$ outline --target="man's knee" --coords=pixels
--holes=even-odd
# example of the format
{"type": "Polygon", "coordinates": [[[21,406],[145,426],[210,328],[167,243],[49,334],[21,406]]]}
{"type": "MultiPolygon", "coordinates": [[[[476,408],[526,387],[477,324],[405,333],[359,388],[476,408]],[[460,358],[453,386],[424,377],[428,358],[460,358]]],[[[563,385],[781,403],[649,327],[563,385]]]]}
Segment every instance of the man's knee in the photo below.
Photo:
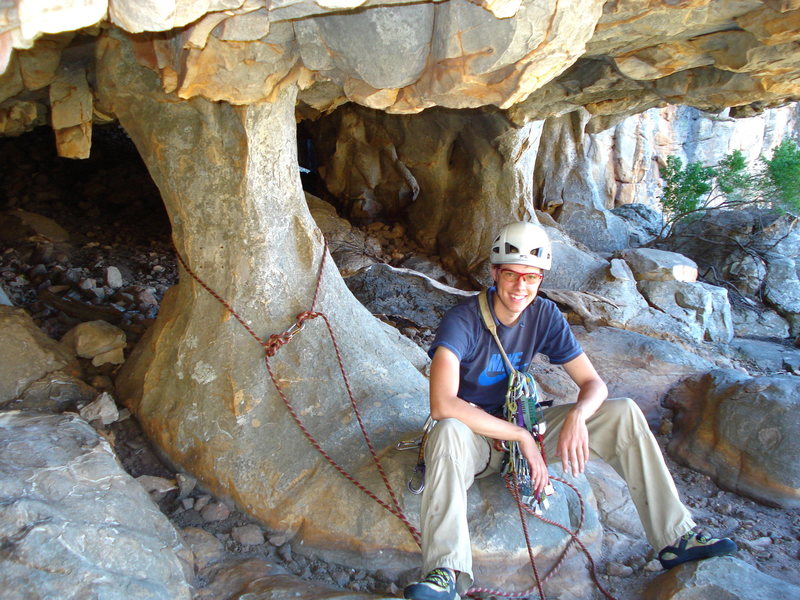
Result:
{"type": "Polygon", "coordinates": [[[426,456],[431,459],[438,455],[445,454],[456,455],[465,453],[468,444],[472,443],[473,432],[462,422],[457,419],[451,418],[440,420],[429,434],[426,444],[425,451],[426,456]]]}
{"type": "Polygon", "coordinates": [[[631,398],[617,398],[608,400],[603,403],[602,408],[607,412],[608,418],[616,422],[619,426],[623,426],[627,424],[636,429],[649,429],[645,416],[638,405],[631,398]]]}

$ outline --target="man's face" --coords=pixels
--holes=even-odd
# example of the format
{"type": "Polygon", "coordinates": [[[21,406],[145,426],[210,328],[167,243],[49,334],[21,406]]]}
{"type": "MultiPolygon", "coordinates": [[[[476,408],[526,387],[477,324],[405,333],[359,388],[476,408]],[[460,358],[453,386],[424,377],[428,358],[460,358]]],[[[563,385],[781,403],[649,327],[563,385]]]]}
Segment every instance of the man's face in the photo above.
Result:
{"type": "Polygon", "coordinates": [[[494,306],[497,317],[508,326],[509,322],[515,322],[519,316],[535,299],[543,274],[543,269],[522,265],[503,264],[492,266],[492,274],[497,286],[494,306]]]}

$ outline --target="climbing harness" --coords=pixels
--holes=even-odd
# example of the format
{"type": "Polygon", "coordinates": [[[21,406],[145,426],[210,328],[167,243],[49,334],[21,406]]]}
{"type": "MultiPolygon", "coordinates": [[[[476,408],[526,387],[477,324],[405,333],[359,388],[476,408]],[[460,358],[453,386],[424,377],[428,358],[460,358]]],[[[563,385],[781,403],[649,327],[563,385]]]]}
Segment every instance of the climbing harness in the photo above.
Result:
{"type": "MultiPolygon", "coordinates": [[[[193,271],[176,248],[177,259],[188,274],[229,312],[264,350],[265,365],[274,387],[295,423],[312,446],[333,468],[365,494],[403,523],[417,544],[421,544],[421,534],[404,514],[391,484],[365,427],[349,382],[335,334],[325,313],[315,311],[328,251],[327,239],[324,245],[313,297],[310,309],[298,314],[294,323],[282,333],[271,335],[264,341],[228,303],[193,271]],[[344,385],[364,440],[390,498],[388,502],[382,499],[351,475],[328,454],[305,426],[283,391],[269,361],[282,346],[290,342],[304,327],[306,322],[319,317],[324,321],[331,339],[344,385]]],[[[540,598],[544,599],[542,585],[560,568],[572,543],[577,544],[586,556],[591,568],[590,573],[596,585],[609,600],[615,600],[598,581],[594,562],[588,550],[578,537],[585,517],[583,500],[577,488],[568,482],[552,477],[572,489],[579,498],[581,512],[578,526],[574,532],[560,523],[550,520],[535,512],[526,498],[538,501],[535,496],[524,496],[519,492],[526,489],[519,483],[519,471],[511,471],[506,474],[506,485],[518,505],[529,556],[534,572],[536,587],[519,593],[512,593],[486,588],[471,588],[466,595],[473,597],[479,594],[508,598],[526,598],[538,589],[540,598]],[[544,578],[540,578],[535,563],[524,516],[526,512],[565,531],[571,537],[560,557],[544,578]]],[[[414,472],[418,479],[416,484],[414,476],[408,483],[409,492],[419,493],[423,490],[425,473],[424,447],[427,436],[436,422],[428,416],[421,436],[413,440],[398,442],[397,450],[407,450],[418,448],[418,460],[414,472]]],[[[540,437],[544,434],[544,421],[540,419],[537,423],[540,437]]],[[[523,390],[535,389],[535,384],[531,387],[527,380],[521,384],[523,390]]],[[[525,402],[517,400],[517,406],[524,406],[525,402]]],[[[524,412],[531,409],[522,408],[524,420],[524,412]]],[[[497,340],[495,327],[494,335],[497,340]]]]}

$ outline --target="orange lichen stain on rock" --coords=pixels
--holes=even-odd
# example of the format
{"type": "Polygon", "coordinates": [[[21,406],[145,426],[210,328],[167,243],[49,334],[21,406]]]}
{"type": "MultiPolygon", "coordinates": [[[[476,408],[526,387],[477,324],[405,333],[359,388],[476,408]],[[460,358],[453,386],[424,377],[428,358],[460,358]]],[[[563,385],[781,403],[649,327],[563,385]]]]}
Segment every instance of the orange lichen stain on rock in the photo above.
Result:
{"type": "Polygon", "coordinates": [[[757,493],[762,500],[768,502],[770,498],[774,498],[774,504],[780,506],[780,500],[787,500],[796,505],[800,505],[800,488],[788,486],[776,480],[767,474],[747,456],[743,455],[739,474],[738,489],[753,494],[752,490],[757,490],[757,493]]]}
{"type": "Polygon", "coordinates": [[[800,39],[800,10],[794,10],[781,13],[766,7],[762,7],[735,19],[738,25],[758,38],[761,43],[769,46],[776,45],[800,39]]]}
{"type": "Polygon", "coordinates": [[[249,413],[257,406],[261,403],[261,400],[240,389],[235,392],[232,399],[233,412],[236,417],[240,417],[249,413]]]}
{"type": "Polygon", "coordinates": [[[136,61],[141,65],[156,71],[159,69],[158,53],[154,45],[155,40],[153,34],[139,34],[135,35],[130,35],[131,44],[136,61]]]}

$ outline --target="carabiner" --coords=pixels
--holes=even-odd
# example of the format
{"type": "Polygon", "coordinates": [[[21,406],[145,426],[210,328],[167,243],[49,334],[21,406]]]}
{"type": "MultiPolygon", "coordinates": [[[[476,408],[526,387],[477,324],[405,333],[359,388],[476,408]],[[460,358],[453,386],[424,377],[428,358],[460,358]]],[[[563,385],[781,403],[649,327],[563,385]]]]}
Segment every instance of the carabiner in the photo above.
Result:
{"type": "Polygon", "coordinates": [[[284,335],[286,336],[287,341],[291,340],[293,337],[303,329],[305,325],[305,320],[300,323],[296,322],[287,329],[284,335]]]}
{"type": "Polygon", "coordinates": [[[424,463],[420,463],[415,466],[412,477],[408,481],[407,485],[407,489],[413,494],[417,495],[421,493],[424,489],[425,485],[425,472],[426,468],[424,463]],[[414,484],[415,476],[419,473],[419,485],[417,486],[414,484]]]}
{"type": "Polygon", "coordinates": [[[414,439],[408,440],[402,440],[397,442],[395,446],[396,450],[400,451],[404,451],[418,449],[420,446],[422,439],[423,438],[419,437],[414,439]]]}

